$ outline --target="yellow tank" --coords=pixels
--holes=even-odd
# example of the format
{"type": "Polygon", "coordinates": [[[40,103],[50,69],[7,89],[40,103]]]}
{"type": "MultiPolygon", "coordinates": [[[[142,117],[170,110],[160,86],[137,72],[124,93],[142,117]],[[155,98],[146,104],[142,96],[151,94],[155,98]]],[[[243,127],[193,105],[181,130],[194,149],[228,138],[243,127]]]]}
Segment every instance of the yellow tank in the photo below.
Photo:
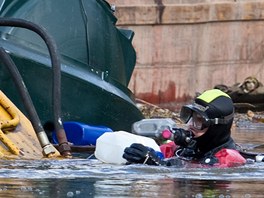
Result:
{"type": "MultiPolygon", "coordinates": [[[[42,154],[43,150],[37,136],[31,123],[21,111],[10,101],[2,91],[0,91],[0,158],[11,159],[40,159],[46,157],[42,154]]],[[[55,152],[51,155],[47,157],[59,157],[60,153],[54,148],[55,152]]]]}

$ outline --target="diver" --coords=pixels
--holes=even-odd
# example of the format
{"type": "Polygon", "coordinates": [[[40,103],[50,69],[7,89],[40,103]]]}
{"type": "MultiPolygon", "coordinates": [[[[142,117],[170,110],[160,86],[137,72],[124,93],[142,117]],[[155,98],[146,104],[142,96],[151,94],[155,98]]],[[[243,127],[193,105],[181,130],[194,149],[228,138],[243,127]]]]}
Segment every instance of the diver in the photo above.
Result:
{"type": "Polygon", "coordinates": [[[139,163],[153,165],[179,166],[186,162],[193,162],[204,165],[213,166],[231,167],[243,165],[246,163],[246,159],[239,153],[239,149],[231,136],[231,129],[234,117],[234,107],[231,97],[219,89],[213,89],[206,91],[194,99],[194,103],[182,106],[180,113],[180,118],[187,126],[187,130],[180,128],[175,128],[171,129],[174,138],[170,144],[164,145],[160,145],[161,150],[165,158],[160,158],[154,150],[141,144],[137,143],[132,144],[130,147],[125,148],[123,156],[128,162],[128,164],[135,163],[139,163]],[[173,151],[173,156],[169,156],[164,150],[164,148],[169,146],[173,151]]]}

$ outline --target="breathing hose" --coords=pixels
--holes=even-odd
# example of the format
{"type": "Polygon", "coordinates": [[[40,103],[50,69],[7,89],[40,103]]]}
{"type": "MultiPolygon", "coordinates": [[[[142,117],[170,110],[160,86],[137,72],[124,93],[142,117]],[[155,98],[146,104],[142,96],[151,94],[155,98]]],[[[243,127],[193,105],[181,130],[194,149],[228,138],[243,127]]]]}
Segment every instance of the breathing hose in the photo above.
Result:
{"type": "MultiPolygon", "coordinates": [[[[44,40],[47,46],[50,55],[53,72],[53,87],[52,85],[53,93],[53,102],[54,124],[57,138],[59,142],[59,151],[63,156],[67,157],[71,157],[71,150],[69,145],[67,139],[63,126],[61,116],[61,74],[60,61],[58,55],[56,42],[48,34],[45,29],[31,22],[22,19],[6,18],[0,18],[0,26],[8,26],[25,28],[35,32],[44,40]]],[[[33,127],[36,132],[43,149],[44,154],[48,155],[52,152],[51,145],[43,128],[40,121],[31,99],[22,78],[19,73],[15,65],[10,56],[9,56],[2,47],[1,51],[1,57],[7,66],[20,93],[24,103],[25,107],[28,112],[30,121],[32,122],[33,127]]]]}

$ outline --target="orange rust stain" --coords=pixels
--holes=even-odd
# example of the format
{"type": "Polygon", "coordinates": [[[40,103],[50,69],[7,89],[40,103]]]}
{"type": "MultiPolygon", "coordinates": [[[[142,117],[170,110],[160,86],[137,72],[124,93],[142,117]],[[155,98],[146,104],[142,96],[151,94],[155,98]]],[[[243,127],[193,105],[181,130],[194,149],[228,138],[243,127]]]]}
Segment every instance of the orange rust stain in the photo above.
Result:
{"type": "Polygon", "coordinates": [[[159,93],[157,94],[152,93],[152,92],[138,93],[135,95],[137,99],[138,98],[147,101],[154,104],[160,104],[177,102],[182,103],[180,102],[185,102],[191,100],[192,97],[184,94],[183,96],[175,98],[177,97],[176,89],[177,91],[175,83],[172,80],[169,84],[167,89],[163,91],[159,91],[159,93]]]}

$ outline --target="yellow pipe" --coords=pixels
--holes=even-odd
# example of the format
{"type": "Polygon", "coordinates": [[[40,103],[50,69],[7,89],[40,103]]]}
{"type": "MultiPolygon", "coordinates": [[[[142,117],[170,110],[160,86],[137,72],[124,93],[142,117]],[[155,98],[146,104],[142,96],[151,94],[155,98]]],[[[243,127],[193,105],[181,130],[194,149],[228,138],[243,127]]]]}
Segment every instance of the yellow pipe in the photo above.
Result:
{"type": "MultiPolygon", "coordinates": [[[[22,154],[21,153],[21,152],[9,138],[4,134],[3,130],[7,130],[14,129],[19,123],[19,117],[15,109],[14,109],[10,106],[8,104],[4,99],[5,98],[0,98],[0,104],[4,110],[8,113],[11,119],[12,120],[1,120],[0,123],[0,139],[5,146],[10,150],[10,152],[16,155],[22,154]]],[[[0,154],[1,156],[1,152],[0,154]]]]}
{"type": "Polygon", "coordinates": [[[19,155],[21,152],[20,151],[8,137],[7,139],[7,137],[2,131],[1,129],[0,131],[0,139],[2,142],[11,152],[12,153],[16,155],[19,155]]]}
{"type": "Polygon", "coordinates": [[[7,120],[3,121],[3,120],[0,121],[0,125],[1,129],[6,129],[6,130],[15,128],[19,123],[20,120],[18,115],[15,109],[14,109],[9,105],[8,104],[4,99],[5,98],[0,98],[0,104],[9,115],[10,115],[11,119],[12,120],[7,120]]]}

